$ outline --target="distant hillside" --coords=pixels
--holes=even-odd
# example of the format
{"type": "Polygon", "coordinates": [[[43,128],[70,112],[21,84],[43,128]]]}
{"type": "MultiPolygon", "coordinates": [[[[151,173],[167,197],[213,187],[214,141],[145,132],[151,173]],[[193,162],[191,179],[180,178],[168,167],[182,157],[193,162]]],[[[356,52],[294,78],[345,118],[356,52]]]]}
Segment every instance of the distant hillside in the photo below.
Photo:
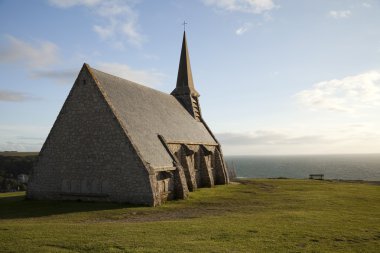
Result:
{"type": "Polygon", "coordinates": [[[38,152],[26,152],[10,151],[2,151],[1,153],[0,151],[0,156],[21,156],[19,157],[26,156],[36,156],[40,153],[38,152]]]}

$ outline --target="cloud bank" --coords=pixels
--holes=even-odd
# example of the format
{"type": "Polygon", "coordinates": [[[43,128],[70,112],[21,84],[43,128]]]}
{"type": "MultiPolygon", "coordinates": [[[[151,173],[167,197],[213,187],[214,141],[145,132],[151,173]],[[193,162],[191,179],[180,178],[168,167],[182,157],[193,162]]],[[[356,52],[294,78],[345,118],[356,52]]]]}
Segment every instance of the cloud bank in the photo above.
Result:
{"type": "Polygon", "coordinates": [[[74,81],[79,72],[79,69],[50,69],[48,70],[34,70],[30,73],[30,77],[34,79],[50,79],[56,81],[57,83],[64,84],[72,84],[74,81]]]}
{"type": "Polygon", "coordinates": [[[358,123],[354,122],[343,124],[333,124],[328,126],[312,125],[307,124],[283,128],[278,128],[258,129],[248,132],[226,132],[216,133],[216,136],[222,145],[225,154],[234,155],[271,154],[287,155],[288,154],[311,154],[368,153],[379,152],[378,144],[380,141],[380,134],[378,131],[378,125],[373,123],[358,123]]]}
{"type": "Polygon", "coordinates": [[[21,102],[29,100],[32,100],[37,99],[24,92],[11,91],[9,90],[0,90],[0,101],[9,102],[21,102]]]}
{"type": "Polygon", "coordinates": [[[58,46],[51,42],[47,41],[39,41],[35,43],[29,43],[21,40],[13,36],[9,35],[5,35],[5,43],[0,43],[0,63],[7,63],[5,64],[14,63],[19,64],[26,65],[30,67],[44,67],[58,62],[58,46]]]}
{"type": "Polygon", "coordinates": [[[342,79],[336,79],[320,82],[313,85],[312,88],[304,90],[296,94],[295,96],[299,103],[313,109],[323,109],[331,111],[351,113],[359,112],[363,109],[375,107],[380,105],[380,71],[369,71],[364,73],[352,76],[349,76],[342,79]]]}
{"type": "MultiPolygon", "coordinates": [[[[0,43],[0,63],[5,64],[18,64],[27,68],[29,77],[33,79],[49,79],[61,84],[65,84],[72,85],[79,72],[79,69],[69,68],[59,68],[58,65],[61,61],[58,54],[59,48],[56,44],[46,41],[34,43],[30,43],[10,35],[6,35],[4,43],[0,43]]],[[[126,64],[113,63],[107,62],[94,63],[94,67],[105,72],[118,76],[125,79],[151,86],[156,86],[162,83],[165,75],[156,70],[151,70],[135,69],[126,64]]],[[[32,98],[26,94],[8,91],[1,91],[0,100],[5,101],[24,101],[32,98]]],[[[68,1],[66,6],[70,6],[79,1],[68,1]]],[[[98,1],[88,1],[81,1],[90,4],[94,4],[98,1]]]]}
{"type": "Polygon", "coordinates": [[[324,143],[332,141],[325,138],[326,137],[315,135],[292,135],[283,131],[265,130],[258,130],[251,133],[218,133],[217,136],[218,138],[223,144],[233,146],[241,146],[264,145],[295,145],[309,143],[324,143]]]}
{"type": "Polygon", "coordinates": [[[50,127],[30,125],[0,125],[0,151],[7,151],[11,150],[24,151],[38,151],[40,150],[48,132],[49,132],[50,127]],[[20,133],[23,133],[23,136],[20,136],[20,133]]]}

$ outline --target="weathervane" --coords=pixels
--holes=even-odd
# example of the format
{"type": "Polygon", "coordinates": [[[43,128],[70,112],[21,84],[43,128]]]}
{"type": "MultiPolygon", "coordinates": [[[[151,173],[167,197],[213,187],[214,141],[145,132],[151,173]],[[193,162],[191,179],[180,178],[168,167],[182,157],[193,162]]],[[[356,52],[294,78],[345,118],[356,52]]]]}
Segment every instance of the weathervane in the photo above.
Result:
{"type": "Polygon", "coordinates": [[[184,29],[185,32],[185,28],[188,23],[187,24],[185,20],[182,25],[183,25],[184,29]]]}

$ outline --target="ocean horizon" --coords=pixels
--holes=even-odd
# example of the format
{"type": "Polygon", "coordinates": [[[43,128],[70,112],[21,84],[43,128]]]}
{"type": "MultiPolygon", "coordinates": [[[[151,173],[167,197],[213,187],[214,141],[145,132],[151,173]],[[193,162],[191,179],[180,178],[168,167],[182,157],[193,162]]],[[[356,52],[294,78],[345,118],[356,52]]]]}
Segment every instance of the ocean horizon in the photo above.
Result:
{"type": "Polygon", "coordinates": [[[308,178],[310,174],[324,174],[325,179],[357,180],[380,181],[380,154],[332,154],[330,155],[245,155],[225,156],[227,166],[235,168],[237,177],[244,178],[278,178],[280,177],[301,179],[308,178]]]}

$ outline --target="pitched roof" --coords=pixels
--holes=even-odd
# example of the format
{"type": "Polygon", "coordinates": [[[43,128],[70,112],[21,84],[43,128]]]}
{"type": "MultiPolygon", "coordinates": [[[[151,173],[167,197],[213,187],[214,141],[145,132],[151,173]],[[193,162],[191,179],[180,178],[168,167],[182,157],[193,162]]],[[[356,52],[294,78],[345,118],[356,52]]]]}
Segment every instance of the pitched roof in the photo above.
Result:
{"type": "Polygon", "coordinates": [[[158,168],[173,165],[173,161],[158,137],[159,133],[169,142],[194,143],[217,144],[202,122],[197,122],[173,96],[135,83],[91,68],[87,65],[101,91],[110,105],[122,126],[130,137],[131,141],[139,151],[143,160],[158,168]]]}

